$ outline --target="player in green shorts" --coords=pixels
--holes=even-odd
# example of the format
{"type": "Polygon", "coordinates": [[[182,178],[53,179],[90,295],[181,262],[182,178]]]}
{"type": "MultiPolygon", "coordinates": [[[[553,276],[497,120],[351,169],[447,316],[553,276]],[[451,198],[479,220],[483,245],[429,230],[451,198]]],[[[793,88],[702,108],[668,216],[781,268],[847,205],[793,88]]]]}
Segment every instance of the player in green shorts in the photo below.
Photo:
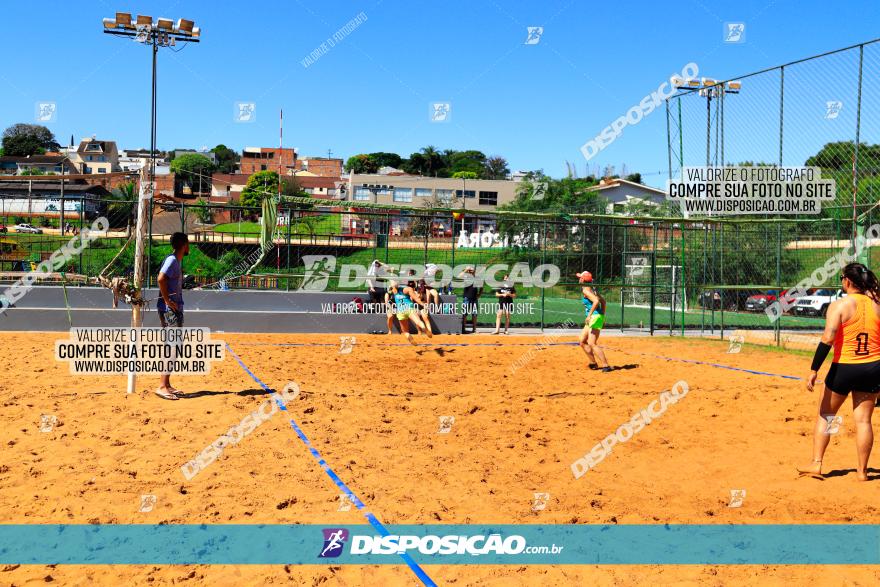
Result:
{"type": "MultiPolygon", "coordinates": [[[[579,339],[579,345],[588,357],[590,369],[600,369],[604,372],[612,371],[602,349],[598,345],[598,339],[605,323],[606,303],[604,298],[590,285],[582,285],[582,300],[584,304],[586,317],[585,324],[579,339]]],[[[591,284],[593,279],[590,272],[584,271],[576,274],[580,284],[591,284]]]]}
{"type": "Polygon", "coordinates": [[[400,324],[401,332],[411,344],[415,345],[409,326],[410,320],[416,327],[418,332],[425,334],[430,338],[432,336],[432,332],[426,328],[420,317],[416,304],[422,304],[421,300],[414,288],[408,285],[402,287],[395,281],[389,281],[388,293],[393,303],[393,310],[400,324]]]}

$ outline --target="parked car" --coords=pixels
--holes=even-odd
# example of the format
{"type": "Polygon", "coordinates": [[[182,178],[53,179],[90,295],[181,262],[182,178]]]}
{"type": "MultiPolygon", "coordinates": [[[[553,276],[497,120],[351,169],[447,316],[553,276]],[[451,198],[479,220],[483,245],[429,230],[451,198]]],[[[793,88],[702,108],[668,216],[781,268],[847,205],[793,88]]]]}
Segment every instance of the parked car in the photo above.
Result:
{"type": "Polygon", "coordinates": [[[700,297],[700,305],[704,308],[708,309],[721,310],[722,308],[727,311],[737,311],[746,309],[746,303],[749,297],[761,292],[754,290],[729,290],[713,289],[703,291],[700,297]]]}
{"type": "Polygon", "coordinates": [[[775,290],[769,290],[749,296],[745,303],[745,310],[752,312],[764,312],[768,306],[778,300],[779,292],[775,290]]]}
{"type": "Polygon", "coordinates": [[[43,230],[32,225],[27,223],[20,223],[13,227],[14,231],[18,233],[23,233],[42,234],[43,230]]]}
{"type": "Polygon", "coordinates": [[[792,311],[795,315],[802,316],[819,316],[824,317],[827,311],[828,306],[834,301],[847,295],[842,290],[822,289],[818,289],[812,294],[799,298],[792,311]]]}
{"type": "Polygon", "coordinates": [[[4,225],[0,224],[0,233],[7,233],[8,231],[7,227],[4,225]]]}

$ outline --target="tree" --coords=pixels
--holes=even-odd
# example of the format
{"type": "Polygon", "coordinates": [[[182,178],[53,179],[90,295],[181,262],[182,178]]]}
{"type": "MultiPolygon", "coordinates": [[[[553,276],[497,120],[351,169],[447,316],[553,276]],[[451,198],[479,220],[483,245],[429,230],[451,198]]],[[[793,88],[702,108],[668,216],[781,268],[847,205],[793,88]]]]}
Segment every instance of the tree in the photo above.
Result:
{"type": "Polygon", "coordinates": [[[170,165],[170,170],[177,175],[177,180],[190,186],[191,187],[195,185],[204,186],[211,186],[211,176],[215,170],[215,166],[209,158],[203,155],[195,153],[187,153],[175,158],[170,165]]]}
{"type": "Polygon", "coordinates": [[[4,154],[8,156],[28,156],[43,153],[48,150],[59,150],[60,146],[56,141],[52,132],[45,126],[32,124],[18,123],[6,128],[2,136],[2,143],[4,154]]]}
{"type": "Polygon", "coordinates": [[[364,154],[360,154],[351,157],[346,161],[345,168],[346,171],[358,174],[366,174],[377,173],[379,166],[375,159],[373,159],[371,155],[364,154]]]}
{"type": "Polygon", "coordinates": [[[267,170],[256,172],[250,176],[245,187],[242,191],[240,198],[240,206],[258,208],[262,204],[262,200],[268,196],[273,196],[277,194],[279,177],[276,171],[267,170]]]}
{"type": "Polygon", "coordinates": [[[463,179],[467,180],[468,179],[478,179],[479,177],[477,173],[472,171],[459,171],[452,174],[452,178],[463,179]]]}
{"type": "Polygon", "coordinates": [[[483,172],[483,178],[493,180],[505,180],[510,173],[506,159],[498,155],[489,157],[485,160],[483,172]]]}
{"type": "Polygon", "coordinates": [[[31,167],[23,170],[19,175],[26,176],[43,176],[48,175],[44,169],[36,167],[31,167]]]}
{"type": "Polygon", "coordinates": [[[421,154],[424,160],[425,171],[428,176],[436,176],[438,170],[444,167],[444,161],[442,156],[433,145],[429,145],[421,149],[421,154]]]}
{"type": "Polygon", "coordinates": [[[476,173],[478,177],[482,176],[485,171],[486,156],[482,152],[474,150],[469,150],[465,151],[455,152],[450,155],[448,163],[448,171],[453,177],[456,172],[467,171],[476,173]]]}
{"type": "Polygon", "coordinates": [[[628,175],[624,178],[625,180],[641,184],[642,182],[642,178],[640,173],[636,172],[628,175]]]}
{"type": "Polygon", "coordinates": [[[107,215],[112,226],[131,226],[133,223],[138,197],[137,189],[134,182],[126,182],[111,191],[107,211],[107,215]]]}
{"type": "Polygon", "coordinates": [[[213,220],[213,214],[211,209],[208,205],[207,201],[200,197],[193,207],[193,210],[200,223],[205,224],[211,224],[213,220]]]}
{"type": "Polygon", "coordinates": [[[400,168],[403,161],[402,157],[396,153],[378,152],[368,154],[368,157],[374,161],[379,168],[384,167],[400,168]]]}
{"type": "Polygon", "coordinates": [[[223,144],[219,144],[210,151],[215,154],[217,162],[217,170],[222,173],[234,173],[236,169],[238,158],[236,152],[230,149],[223,144]]]}

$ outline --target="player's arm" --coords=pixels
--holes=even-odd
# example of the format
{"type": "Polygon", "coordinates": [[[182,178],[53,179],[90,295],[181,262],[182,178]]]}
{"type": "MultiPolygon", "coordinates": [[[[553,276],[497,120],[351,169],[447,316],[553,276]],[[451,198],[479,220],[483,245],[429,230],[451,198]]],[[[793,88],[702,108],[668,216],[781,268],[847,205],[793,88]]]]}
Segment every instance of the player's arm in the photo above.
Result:
{"type": "Polygon", "coordinates": [[[415,289],[410,287],[406,287],[403,292],[403,293],[407,295],[412,299],[414,303],[421,305],[425,304],[424,303],[418,293],[415,289]]]}
{"type": "Polygon", "coordinates": [[[171,295],[169,291],[169,282],[168,277],[164,272],[160,272],[157,279],[160,292],[160,294],[165,303],[168,308],[176,312],[178,310],[177,305],[174,301],[171,300],[171,295]]]}
{"type": "Polygon", "coordinates": [[[843,305],[847,300],[837,300],[830,305],[827,311],[825,328],[823,334],[815,352],[812,363],[810,376],[808,377],[806,386],[808,391],[813,391],[818,374],[818,372],[830,351],[837,335],[838,331],[842,324],[842,313],[843,305]]]}

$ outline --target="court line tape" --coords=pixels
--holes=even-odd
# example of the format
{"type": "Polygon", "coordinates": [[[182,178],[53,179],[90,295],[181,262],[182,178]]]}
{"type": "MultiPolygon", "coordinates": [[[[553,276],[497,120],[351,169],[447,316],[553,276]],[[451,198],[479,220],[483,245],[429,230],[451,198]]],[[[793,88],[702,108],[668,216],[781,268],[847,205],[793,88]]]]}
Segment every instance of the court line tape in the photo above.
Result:
{"type": "Polygon", "coordinates": [[[605,348],[626,354],[632,354],[682,362],[687,363],[703,365],[724,369],[748,373],[751,374],[778,377],[791,380],[803,380],[802,377],[752,370],[738,367],[696,360],[685,359],[681,358],[663,356],[649,353],[639,353],[602,345],[605,348]]]}
{"type": "MultiPolygon", "coordinates": [[[[775,377],[800,381],[805,379],[801,377],[747,369],[721,364],[646,353],[639,353],[602,345],[603,348],[626,354],[633,354],[693,364],[697,364],[752,374],[775,377]]],[[[577,346],[578,342],[554,342],[541,345],[533,343],[441,343],[432,346],[447,347],[491,346],[489,347],[530,346],[577,346]]],[[[240,343],[246,345],[281,346],[299,347],[320,346],[336,347],[340,345],[333,343],[240,343]]],[[[391,346],[410,347],[410,343],[379,343],[379,346],[391,346]]]]}
{"type": "MultiPolygon", "coordinates": [[[[328,476],[346,495],[356,506],[382,537],[391,535],[390,531],[370,512],[366,510],[366,506],[359,498],[341,479],[330,467],[320,454],[312,445],[308,438],[289,413],[291,427],[328,476]]],[[[431,587],[437,587],[436,583],[425,572],[406,552],[399,555],[424,585],[431,587]]],[[[275,392],[258,378],[245,364],[227,343],[226,348],[248,375],[266,391],[270,393],[275,392]]],[[[281,411],[288,412],[287,407],[282,401],[275,401],[281,411]]]]}

